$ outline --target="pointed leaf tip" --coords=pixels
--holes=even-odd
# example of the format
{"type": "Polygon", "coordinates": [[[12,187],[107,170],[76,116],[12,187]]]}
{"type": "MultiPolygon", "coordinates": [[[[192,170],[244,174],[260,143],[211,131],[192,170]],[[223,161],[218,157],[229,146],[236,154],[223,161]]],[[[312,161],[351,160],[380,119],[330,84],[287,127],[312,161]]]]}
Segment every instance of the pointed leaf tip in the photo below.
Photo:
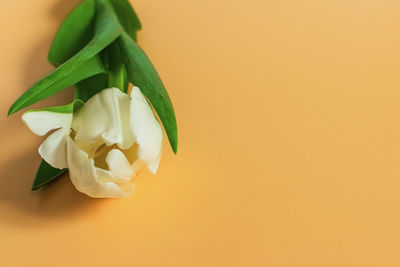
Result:
{"type": "Polygon", "coordinates": [[[54,168],[45,161],[43,159],[42,161],[37,172],[35,179],[32,186],[32,191],[35,191],[41,188],[41,187],[57,178],[62,174],[68,170],[66,169],[58,169],[54,168]]]}

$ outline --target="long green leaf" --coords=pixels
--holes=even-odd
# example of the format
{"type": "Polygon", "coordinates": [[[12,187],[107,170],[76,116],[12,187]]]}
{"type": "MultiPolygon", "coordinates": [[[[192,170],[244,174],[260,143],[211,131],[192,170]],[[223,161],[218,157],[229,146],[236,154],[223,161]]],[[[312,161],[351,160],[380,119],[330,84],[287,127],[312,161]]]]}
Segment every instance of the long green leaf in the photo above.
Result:
{"type": "Polygon", "coordinates": [[[43,186],[44,185],[52,181],[58,177],[62,174],[68,170],[66,169],[60,169],[54,168],[46,162],[47,161],[42,160],[33,183],[32,188],[33,191],[37,190],[43,186]]]}
{"type": "Polygon", "coordinates": [[[125,31],[132,39],[136,41],[137,39],[137,33],[141,28],[141,24],[139,19],[131,4],[130,4],[128,0],[110,0],[119,19],[119,20],[125,31]]]}
{"type": "MultiPolygon", "coordinates": [[[[10,109],[8,115],[10,115],[37,102],[58,92],[63,89],[58,86],[53,86],[58,82],[63,85],[66,83],[60,82],[65,79],[80,67],[106,47],[120,35],[123,31],[123,30],[108,0],[97,0],[96,5],[96,11],[97,13],[95,27],[95,33],[93,38],[86,46],[70,59],[61,65],[46,77],[37,83],[31,88],[14,103],[10,109]]],[[[81,78],[81,80],[88,77],[88,76],[81,78]]],[[[78,82],[76,79],[74,83],[78,82]]]]}
{"type": "Polygon", "coordinates": [[[168,136],[170,144],[175,154],[177,151],[178,138],[177,131],[177,125],[174,110],[169,96],[157,72],[147,56],[129,36],[128,34],[123,33],[118,40],[119,40],[121,51],[125,62],[125,66],[128,74],[128,80],[133,84],[139,87],[143,93],[152,104],[160,119],[168,136]]]}
{"type": "Polygon", "coordinates": [[[66,18],[61,25],[53,41],[48,55],[48,59],[54,66],[58,66],[66,61],[81,50],[91,39],[93,37],[95,10],[95,0],[85,0],[72,11],[66,18]]]}
{"type": "Polygon", "coordinates": [[[43,89],[40,85],[42,81],[40,81],[30,89],[23,94],[11,107],[8,116],[14,113],[39,101],[57,93],[68,87],[73,85],[82,80],[97,74],[106,72],[98,56],[95,56],[85,63],[77,68],[73,71],[67,76],[62,79],[57,80],[43,89]]]}

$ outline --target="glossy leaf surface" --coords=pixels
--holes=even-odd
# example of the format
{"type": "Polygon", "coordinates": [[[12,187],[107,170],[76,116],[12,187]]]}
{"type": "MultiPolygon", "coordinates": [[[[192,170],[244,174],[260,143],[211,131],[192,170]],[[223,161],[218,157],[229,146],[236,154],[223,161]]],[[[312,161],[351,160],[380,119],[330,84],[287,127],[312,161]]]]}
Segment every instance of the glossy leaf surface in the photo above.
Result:
{"type": "Polygon", "coordinates": [[[55,94],[63,89],[84,79],[99,73],[100,71],[95,72],[90,70],[89,68],[85,71],[79,68],[86,63],[106,47],[120,35],[123,30],[110,3],[106,0],[96,0],[96,16],[95,31],[93,39],[81,50],[70,59],[61,65],[55,70],[37,83],[21,96],[12,106],[9,111],[8,116],[41,100],[55,94]],[[88,75],[90,71],[93,72],[88,75]]]}
{"type": "Polygon", "coordinates": [[[95,0],[85,0],[70,13],[63,22],[57,32],[50,49],[48,57],[49,62],[56,66],[60,65],[72,57],[82,49],[90,41],[93,36],[95,11],[95,0]]]}

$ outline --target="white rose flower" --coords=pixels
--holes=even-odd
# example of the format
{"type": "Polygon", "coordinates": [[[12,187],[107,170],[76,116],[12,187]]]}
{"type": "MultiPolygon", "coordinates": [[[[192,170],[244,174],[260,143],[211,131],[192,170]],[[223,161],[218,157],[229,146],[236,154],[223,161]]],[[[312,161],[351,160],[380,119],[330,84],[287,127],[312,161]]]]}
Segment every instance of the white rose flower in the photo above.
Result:
{"type": "Polygon", "coordinates": [[[105,198],[114,198],[127,197],[132,194],[134,187],[132,180],[144,163],[152,173],[156,173],[162,152],[163,136],[161,125],[156,119],[150,106],[138,87],[134,87],[130,96],[115,88],[105,89],[91,98],[75,113],[63,113],[47,111],[28,111],[21,118],[35,134],[42,136],[55,129],[40,146],[39,152],[43,159],[52,166],[59,169],[68,168],[71,180],[77,190],[92,197],[105,198]]]}

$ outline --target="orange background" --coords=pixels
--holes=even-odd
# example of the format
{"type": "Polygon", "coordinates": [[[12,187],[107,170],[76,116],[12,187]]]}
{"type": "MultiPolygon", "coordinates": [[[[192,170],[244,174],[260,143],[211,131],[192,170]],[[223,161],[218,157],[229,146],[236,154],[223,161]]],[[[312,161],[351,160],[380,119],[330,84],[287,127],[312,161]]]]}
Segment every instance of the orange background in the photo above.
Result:
{"type": "MultiPolygon", "coordinates": [[[[7,119],[6,112],[13,101],[31,85],[53,69],[46,61],[48,48],[60,22],[79,0],[1,0],[0,7],[0,79],[1,83],[0,114],[0,266],[229,266],[305,266],[309,267],[350,266],[400,266],[400,2],[388,0],[206,0],[196,1],[174,0],[132,0],[143,24],[138,40],[158,69],[169,91],[175,107],[179,125],[179,153],[175,157],[167,145],[157,176],[141,171],[135,193],[130,199],[104,200],[91,199],[75,191],[66,176],[41,191],[30,192],[31,183],[40,159],[36,150],[43,139],[32,134],[20,120],[21,112],[7,119]]],[[[67,91],[35,106],[68,103],[72,91],[67,91]]]]}

